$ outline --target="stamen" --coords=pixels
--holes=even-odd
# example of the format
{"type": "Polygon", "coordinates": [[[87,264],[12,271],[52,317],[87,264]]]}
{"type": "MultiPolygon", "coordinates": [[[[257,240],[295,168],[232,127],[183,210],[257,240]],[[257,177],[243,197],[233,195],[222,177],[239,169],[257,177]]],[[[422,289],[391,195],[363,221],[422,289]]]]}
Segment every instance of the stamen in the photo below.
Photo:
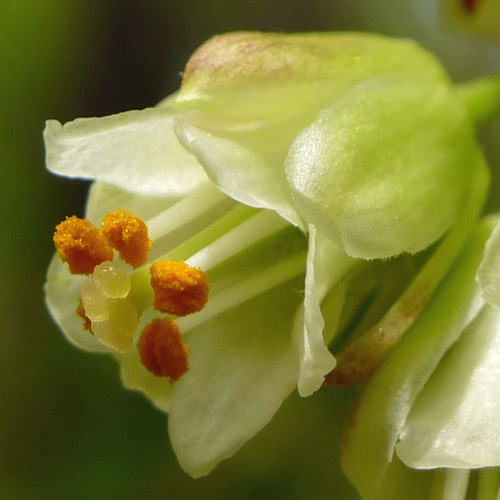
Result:
{"type": "Polygon", "coordinates": [[[148,236],[148,231],[147,226],[144,221],[131,212],[123,210],[107,213],[103,221],[100,231],[112,247],[119,252],[120,258],[135,268],[147,263],[148,255],[152,245],[152,241],[148,236]]]}
{"type": "Polygon", "coordinates": [[[63,262],[67,262],[71,273],[88,275],[92,274],[95,266],[105,261],[109,261],[113,260],[113,250],[108,244],[105,238],[102,237],[96,227],[88,220],[73,216],[68,218],[57,226],[53,239],[57,253],[63,262]]]}
{"type": "Polygon", "coordinates": [[[202,270],[194,268],[182,261],[175,261],[166,260],[157,262],[150,267],[151,281],[151,285],[155,293],[154,308],[161,312],[172,314],[178,316],[185,316],[200,311],[205,305],[208,299],[208,294],[210,287],[207,275],[202,270]]]}
{"type": "Polygon", "coordinates": [[[465,500],[467,492],[470,474],[470,469],[445,469],[445,476],[442,494],[442,500],[465,500]]]}
{"type": "Polygon", "coordinates": [[[83,324],[84,329],[88,331],[92,334],[93,334],[91,327],[92,323],[91,321],[85,313],[85,311],[82,299],[80,298],[75,313],[83,319],[84,326],[83,324]]]}
{"type": "Polygon", "coordinates": [[[176,322],[169,318],[155,319],[147,326],[143,330],[138,341],[137,346],[140,356],[141,362],[146,368],[150,372],[159,377],[168,377],[172,383],[179,380],[182,375],[187,372],[189,368],[188,359],[190,352],[182,340],[181,332],[176,322]]]}
{"type": "Polygon", "coordinates": [[[306,252],[301,252],[264,269],[258,273],[254,274],[232,286],[223,290],[211,298],[210,303],[201,313],[179,320],[184,333],[206,321],[255,297],[271,289],[304,273],[305,269],[306,256],[306,252]]]}
{"type": "Polygon", "coordinates": [[[263,210],[243,222],[189,258],[188,263],[193,266],[200,267],[207,271],[256,243],[276,233],[287,226],[287,222],[275,213],[271,211],[263,210]]]}
{"type": "MultiPolygon", "coordinates": [[[[202,220],[208,214],[216,217],[216,219],[223,215],[236,205],[236,202],[222,193],[217,187],[211,183],[205,183],[188,195],[164,211],[147,221],[150,236],[155,240],[166,237],[172,239],[172,234],[184,228],[196,228],[198,221],[202,220]]],[[[211,218],[205,221],[204,227],[211,223],[207,221],[211,218]]],[[[196,230],[194,234],[200,231],[196,230]]]]}

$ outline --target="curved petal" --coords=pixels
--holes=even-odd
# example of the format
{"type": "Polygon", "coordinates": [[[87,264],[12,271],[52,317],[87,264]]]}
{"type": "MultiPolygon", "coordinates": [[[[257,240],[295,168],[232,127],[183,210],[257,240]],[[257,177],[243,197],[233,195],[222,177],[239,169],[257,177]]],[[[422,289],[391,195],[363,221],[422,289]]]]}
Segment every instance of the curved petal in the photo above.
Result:
{"type": "Polygon", "coordinates": [[[169,419],[169,428],[172,445],[182,467],[194,477],[206,475],[222,460],[231,456],[249,439],[265,426],[295,386],[297,378],[297,360],[292,344],[291,335],[293,316],[303,298],[293,288],[301,286],[300,279],[276,288],[204,323],[185,334],[185,340],[191,351],[190,370],[178,383],[173,397],[169,419]]]}
{"type": "Polygon", "coordinates": [[[341,242],[350,256],[368,259],[390,257],[404,252],[415,253],[427,247],[441,236],[457,218],[462,205],[470,171],[469,167],[479,154],[467,116],[446,82],[427,84],[392,76],[371,79],[357,85],[337,97],[308,128],[301,132],[291,146],[286,162],[286,173],[292,189],[297,210],[304,220],[315,225],[332,239],[341,242]]]}
{"type": "Polygon", "coordinates": [[[274,210],[291,223],[299,227],[303,225],[293,206],[291,195],[284,173],[283,164],[289,142],[284,140],[286,125],[281,128],[280,136],[272,133],[276,130],[264,130],[259,133],[255,132],[251,138],[252,143],[246,147],[240,142],[231,138],[216,136],[205,132],[184,120],[178,119],[175,125],[175,130],[182,145],[197,158],[211,180],[227,195],[240,202],[253,207],[266,208],[274,210]],[[272,152],[265,150],[271,148],[272,152]]]}
{"type": "Polygon", "coordinates": [[[81,295],[81,288],[84,281],[89,278],[85,276],[78,276],[70,274],[67,264],[63,263],[57,255],[54,255],[48,269],[47,278],[45,285],[45,300],[50,313],[69,341],[78,347],[91,352],[102,353],[111,353],[112,349],[103,345],[90,333],[83,328],[83,319],[77,315],[76,311],[81,295]]]}
{"type": "Polygon", "coordinates": [[[193,189],[206,178],[197,161],[180,146],[173,131],[173,121],[178,113],[166,107],[160,107],[126,112],[101,118],[80,118],[62,125],[54,120],[47,121],[44,135],[46,146],[46,167],[53,173],[72,178],[81,178],[102,181],[134,192],[146,194],[181,194],[193,189]]]}
{"type": "MultiPolygon", "coordinates": [[[[336,360],[327,347],[323,336],[324,322],[320,306],[322,301],[331,289],[354,264],[355,260],[349,257],[342,248],[334,244],[322,234],[316,231],[315,226],[309,226],[309,246],[305,284],[304,308],[302,312],[304,320],[296,332],[296,341],[298,345],[300,361],[300,367],[298,383],[298,391],[301,396],[308,396],[320,388],[324,381],[324,376],[336,366],[336,360]]],[[[330,304],[330,307],[342,307],[343,301],[337,304],[330,304]]]]}
{"type": "Polygon", "coordinates": [[[403,428],[396,450],[399,456],[408,466],[416,468],[427,468],[442,467],[465,468],[487,467],[500,465],[500,427],[498,421],[500,413],[500,310],[487,305],[476,320],[472,323],[435,372],[417,399],[403,428]]]}

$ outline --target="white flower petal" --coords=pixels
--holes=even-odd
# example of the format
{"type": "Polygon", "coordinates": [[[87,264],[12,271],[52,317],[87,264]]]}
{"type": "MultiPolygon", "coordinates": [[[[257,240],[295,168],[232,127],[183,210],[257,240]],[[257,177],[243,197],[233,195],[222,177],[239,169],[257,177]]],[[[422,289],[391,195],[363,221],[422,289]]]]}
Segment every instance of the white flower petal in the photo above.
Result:
{"type": "Polygon", "coordinates": [[[181,147],[173,131],[173,122],[177,113],[164,107],[122,113],[101,118],[81,118],[62,125],[53,119],[47,122],[44,134],[46,145],[46,160],[47,168],[54,173],[73,178],[81,178],[102,181],[137,193],[166,194],[174,194],[185,193],[199,185],[206,177],[196,160],[181,147]]]}
{"type": "Polygon", "coordinates": [[[220,315],[192,330],[185,335],[186,342],[191,351],[189,372],[178,382],[172,402],[169,418],[169,428],[172,445],[182,467],[194,477],[206,475],[222,460],[231,456],[249,439],[265,426],[295,386],[297,378],[297,361],[291,340],[291,333],[294,314],[303,297],[291,288],[300,286],[300,280],[276,288],[220,315]]]}
{"type": "Polygon", "coordinates": [[[470,168],[479,154],[464,111],[457,103],[452,90],[445,84],[426,84],[403,78],[385,77],[367,80],[347,90],[321,111],[317,119],[299,134],[290,148],[285,164],[297,211],[309,223],[313,223],[333,240],[340,242],[351,256],[367,259],[390,257],[404,252],[415,253],[426,248],[444,233],[456,219],[462,206],[470,168]]]}
{"type": "Polygon", "coordinates": [[[156,407],[164,412],[168,412],[170,409],[172,395],[174,391],[175,385],[170,383],[169,379],[165,377],[158,377],[149,372],[142,364],[136,349],[133,345],[130,351],[120,356],[120,374],[122,383],[125,388],[143,393],[156,407]]]}
{"type": "Polygon", "coordinates": [[[102,344],[89,332],[83,329],[83,319],[77,315],[76,311],[81,295],[81,288],[83,284],[89,277],[83,276],[72,275],[69,271],[67,264],[63,263],[57,255],[54,255],[49,267],[45,287],[45,298],[47,306],[52,316],[63,332],[67,339],[78,347],[91,352],[109,353],[113,351],[102,344]]]}
{"type": "Polygon", "coordinates": [[[253,207],[266,208],[274,210],[291,223],[298,226],[303,225],[293,206],[290,191],[285,177],[283,164],[286,151],[269,153],[261,150],[270,144],[279,150],[278,140],[272,141],[266,140],[265,136],[273,133],[264,131],[260,133],[251,134],[250,140],[256,142],[247,147],[234,139],[214,136],[178,118],[175,125],[175,129],[180,141],[189,152],[196,156],[212,181],[227,195],[240,202],[253,207]]]}
{"type": "Polygon", "coordinates": [[[417,399],[404,426],[397,449],[398,455],[408,466],[418,468],[451,467],[456,468],[474,468],[500,465],[500,310],[486,305],[481,314],[468,329],[440,365],[417,399]]]}
{"type": "MultiPolygon", "coordinates": [[[[309,233],[309,246],[305,284],[304,311],[303,309],[304,320],[303,325],[299,325],[297,342],[300,355],[300,369],[298,383],[298,391],[301,396],[308,396],[320,388],[324,381],[324,376],[336,366],[336,360],[327,348],[323,335],[324,322],[320,307],[321,302],[331,288],[356,261],[349,257],[341,247],[332,243],[326,236],[316,230],[314,226],[310,226],[309,233]]],[[[337,306],[342,308],[342,303],[337,306]]]]}

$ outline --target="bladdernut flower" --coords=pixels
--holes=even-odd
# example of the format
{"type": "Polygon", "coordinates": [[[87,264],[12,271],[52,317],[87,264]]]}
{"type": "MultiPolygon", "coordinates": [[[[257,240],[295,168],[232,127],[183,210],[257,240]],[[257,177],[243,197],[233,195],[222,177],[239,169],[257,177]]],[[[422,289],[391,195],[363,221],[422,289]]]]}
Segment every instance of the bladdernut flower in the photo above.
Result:
{"type": "MultiPolygon", "coordinates": [[[[356,262],[326,240],[315,250],[319,237],[308,242],[304,234],[271,211],[257,209],[237,204],[207,181],[188,195],[179,197],[138,195],[114,186],[96,182],[91,188],[85,221],[71,217],[57,227],[55,238],[58,251],[49,268],[46,286],[46,299],[51,313],[70,341],[88,351],[111,353],[120,364],[122,381],[127,388],[142,391],[158,408],[169,412],[170,439],[182,466],[194,476],[206,474],[222,459],[232,454],[270,419],[283,400],[299,382],[303,391],[312,392],[321,386],[325,374],[335,366],[335,359],[326,348],[322,334],[323,321],[318,308],[322,298],[339,295],[332,285],[356,262]],[[134,269],[130,262],[105,254],[91,273],[79,274],[70,271],[73,261],[81,258],[81,251],[74,256],[67,249],[61,261],[63,233],[72,243],[74,223],[90,225],[100,237],[119,230],[123,212],[139,221],[145,220],[153,245],[146,261],[134,269]],[[103,214],[110,205],[128,210],[103,214]]],[[[95,243],[78,233],[77,244],[85,251],[94,249],[95,243]]],[[[341,294],[335,304],[340,316],[341,294]]]]}
{"type": "MultiPolygon", "coordinates": [[[[496,85],[455,89],[436,60],[413,42],[355,33],[289,35],[236,33],[214,38],[197,50],[187,65],[180,91],[153,108],[101,118],[78,119],[65,125],[49,120],[45,132],[47,168],[58,175],[93,180],[84,221],[72,217],[57,227],[55,241],[58,252],[49,268],[45,299],[54,318],[70,341],[89,351],[110,353],[119,361],[124,386],[141,391],[169,416],[170,438],[181,465],[193,476],[205,475],[264,426],[295,386],[303,397],[314,393],[325,380],[332,385],[354,384],[374,371],[408,329],[417,328],[428,302],[474,232],[488,188],[488,170],[474,135],[472,122],[481,111],[477,97],[496,85]],[[337,364],[327,345],[343,331],[354,331],[356,338],[340,351],[337,364]],[[364,321],[358,321],[366,295],[376,296],[364,321]],[[400,274],[406,261],[412,270],[400,274]]],[[[438,364],[443,349],[431,358],[438,364]]]]}

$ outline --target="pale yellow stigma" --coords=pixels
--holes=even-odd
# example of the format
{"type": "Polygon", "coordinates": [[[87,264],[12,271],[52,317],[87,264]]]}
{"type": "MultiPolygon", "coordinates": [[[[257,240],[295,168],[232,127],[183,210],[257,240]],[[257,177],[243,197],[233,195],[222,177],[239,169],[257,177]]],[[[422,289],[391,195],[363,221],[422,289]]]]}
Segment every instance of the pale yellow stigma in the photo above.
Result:
{"type": "MultiPolygon", "coordinates": [[[[90,321],[90,330],[101,343],[121,352],[127,352],[131,347],[134,335],[138,326],[138,314],[134,305],[127,297],[131,287],[130,278],[125,270],[116,268],[111,262],[107,261],[95,267],[93,277],[82,284],[82,303],[84,318],[90,321]]],[[[77,310],[80,316],[83,315],[77,310]]]]}
{"type": "Polygon", "coordinates": [[[88,220],[73,216],[68,218],[57,226],[53,239],[57,253],[63,262],[67,262],[71,273],[78,274],[90,275],[98,264],[113,259],[113,250],[106,240],[99,232],[97,228],[88,220]]]}
{"type": "Polygon", "coordinates": [[[147,326],[143,330],[138,341],[137,346],[140,356],[141,362],[148,371],[159,377],[168,377],[172,383],[179,380],[182,375],[187,372],[189,368],[188,359],[190,352],[182,340],[181,332],[176,322],[169,318],[155,319],[147,326]]]}
{"type": "Polygon", "coordinates": [[[101,234],[105,237],[111,247],[118,251],[121,259],[135,268],[141,266],[147,262],[149,252],[153,243],[148,236],[147,224],[133,213],[123,210],[107,213],[104,219],[100,230],[101,234]]]}
{"type": "Polygon", "coordinates": [[[208,299],[208,294],[210,287],[207,275],[202,270],[194,268],[181,261],[172,261],[166,260],[153,263],[150,269],[151,279],[151,285],[155,293],[154,304],[154,308],[158,311],[178,316],[185,316],[202,310],[208,299]]]}

